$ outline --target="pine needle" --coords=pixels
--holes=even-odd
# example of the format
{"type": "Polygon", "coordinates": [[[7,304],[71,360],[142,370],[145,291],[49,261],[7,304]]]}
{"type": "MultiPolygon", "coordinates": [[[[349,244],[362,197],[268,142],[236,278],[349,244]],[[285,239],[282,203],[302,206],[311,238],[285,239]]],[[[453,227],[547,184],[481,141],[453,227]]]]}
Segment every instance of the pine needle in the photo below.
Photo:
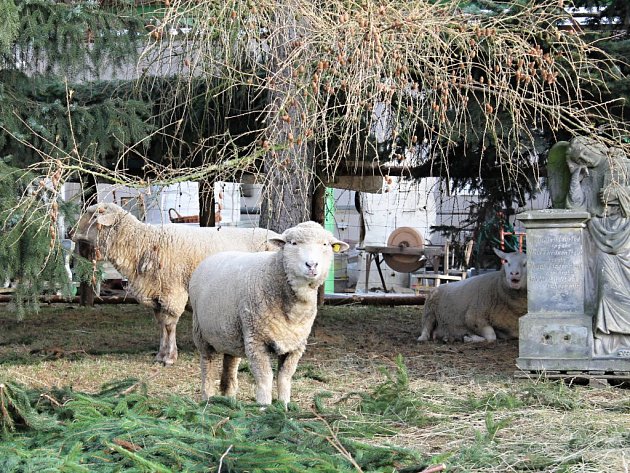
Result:
{"type": "Polygon", "coordinates": [[[0,472],[37,470],[94,471],[207,472],[209,465],[215,472],[240,471],[311,472],[315,473],[391,471],[395,464],[414,464],[418,458],[408,451],[360,443],[339,433],[338,417],[331,416],[329,421],[316,412],[285,411],[284,406],[274,404],[262,412],[256,404],[246,404],[218,396],[207,403],[199,404],[186,397],[174,396],[160,399],[137,392],[144,390],[136,380],[124,380],[106,385],[100,393],[92,395],[66,389],[48,393],[27,390],[20,386],[4,383],[0,385],[1,410],[4,428],[20,434],[7,437],[7,441],[0,445],[0,472]]]}

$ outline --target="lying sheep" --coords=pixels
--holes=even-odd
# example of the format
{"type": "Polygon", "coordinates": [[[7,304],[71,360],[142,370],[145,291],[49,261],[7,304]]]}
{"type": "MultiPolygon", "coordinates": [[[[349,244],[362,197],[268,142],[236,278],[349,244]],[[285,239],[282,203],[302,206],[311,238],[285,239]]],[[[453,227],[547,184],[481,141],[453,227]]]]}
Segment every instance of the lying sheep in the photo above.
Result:
{"type": "Polygon", "coordinates": [[[421,334],[417,341],[438,340],[448,341],[459,340],[476,342],[483,341],[496,341],[497,337],[503,339],[518,338],[519,317],[527,313],[527,290],[526,255],[522,253],[505,253],[495,248],[495,253],[506,261],[500,271],[477,276],[461,281],[440,286],[431,293],[425,303],[421,334]]]}
{"type": "Polygon", "coordinates": [[[206,228],[171,224],[159,226],[142,223],[134,216],[115,204],[107,203],[94,205],[88,208],[77,224],[73,237],[73,241],[86,241],[96,248],[97,257],[107,259],[129,282],[131,290],[141,303],[152,308],[161,330],[160,347],[155,360],[170,366],[177,360],[176,326],[188,300],[188,286],[191,275],[199,263],[208,255],[227,250],[260,251],[276,249],[266,240],[279,234],[263,229],[249,229],[229,227],[210,227],[206,228]]]}
{"type": "Polygon", "coordinates": [[[256,401],[262,405],[271,404],[273,375],[270,355],[278,356],[278,373],[277,377],[278,399],[286,404],[290,401],[291,379],[305,348],[317,310],[317,290],[326,278],[334,251],[346,250],[349,245],[334,238],[332,234],[313,222],[305,222],[287,230],[280,236],[270,240],[282,248],[277,252],[256,253],[228,252],[207,257],[198,267],[191,278],[189,291],[193,314],[193,339],[200,352],[202,391],[203,400],[215,394],[214,380],[218,378],[223,353],[223,369],[220,382],[221,394],[234,397],[237,390],[237,371],[240,358],[247,356],[256,386],[256,401]]]}

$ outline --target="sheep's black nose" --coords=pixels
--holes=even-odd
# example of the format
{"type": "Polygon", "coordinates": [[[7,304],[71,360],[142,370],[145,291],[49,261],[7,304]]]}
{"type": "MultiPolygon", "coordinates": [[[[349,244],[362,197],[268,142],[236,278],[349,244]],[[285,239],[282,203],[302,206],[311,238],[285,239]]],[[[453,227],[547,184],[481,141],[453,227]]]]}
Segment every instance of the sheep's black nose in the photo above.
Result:
{"type": "Polygon", "coordinates": [[[317,262],[305,262],[306,266],[310,269],[314,269],[317,268],[318,264],[317,262]]]}

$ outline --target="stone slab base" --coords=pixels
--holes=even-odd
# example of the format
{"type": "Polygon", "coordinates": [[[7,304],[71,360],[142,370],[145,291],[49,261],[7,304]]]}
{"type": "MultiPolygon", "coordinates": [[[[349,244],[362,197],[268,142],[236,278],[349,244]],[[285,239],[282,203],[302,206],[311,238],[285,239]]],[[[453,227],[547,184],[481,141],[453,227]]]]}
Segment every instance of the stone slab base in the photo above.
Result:
{"type": "Polygon", "coordinates": [[[610,384],[618,384],[630,382],[630,371],[617,371],[587,370],[583,371],[577,370],[552,370],[536,371],[518,370],[514,372],[514,379],[541,380],[539,379],[574,381],[575,380],[586,381],[593,386],[606,386],[610,384]]]}
{"type": "MultiPolygon", "coordinates": [[[[592,318],[583,314],[569,314],[555,313],[533,314],[529,313],[519,319],[519,357],[525,359],[529,359],[533,362],[539,359],[544,361],[556,359],[582,360],[591,358],[593,337],[592,332],[592,318]]],[[[560,369],[593,369],[588,366],[574,367],[571,365],[558,368],[560,369]]],[[[523,366],[519,364],[519,368],[532,369],[538,366],[523,366]]],[[[556,369],[556,368],[544,365],[543,368],[556,369]]]]}
{"type": "Polygon", "coordinates": [[[516,361],[516,365],[520,370],[534,372],[554,372],[558,371],[563,372],[569,371],[580,372],[630,372],[630,358],[623,358],[619,357],[613,358],[564,358],[560,357],[556,358],[532,358],[520,356],[516,361]]]}

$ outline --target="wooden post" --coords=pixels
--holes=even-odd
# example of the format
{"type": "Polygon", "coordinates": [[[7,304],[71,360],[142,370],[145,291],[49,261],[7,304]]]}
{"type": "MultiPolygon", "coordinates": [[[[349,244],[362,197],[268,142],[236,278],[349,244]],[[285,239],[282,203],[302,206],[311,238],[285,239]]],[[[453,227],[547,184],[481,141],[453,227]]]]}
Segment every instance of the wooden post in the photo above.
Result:
{"type": "MultiPolygon", "coordinates": [[[[324,225],[325,221],[325,211],[326,189],[321,180],[318,180],[313,193],[311,203],[311,220],[324,225]]],[[[321,285],[318,291],[318,306],[322,306],[324,304],[325,290],[325,286],[321,285]]]]}
{"type": "MultiPolygon", "coordinates": [[[[86,187],[83,191],[83,198],[86,209],[90,205],[96,203],[97,199],[97,183],[96,179],[92,174],[88,174],[85,179],[86,187]]],[[[93,285],[89,282],[81,281],[79,285],[79,295],[80,305],[94,307],[95,291],[93,285]]],[[[95,250],[93,246],[85,242],[79,242],[77,245],[77,251],[80,256],[85,258],[89,261],[93,261],[95,258],[95,250]]]]}
{"type": "MultiPolygon", "coordinates": [[[[91,282],[81,281],[79,287],[79,295],[80,305],[92,307],[94,306],[95,290],[91,282]]],[[[94,260],[96,256],[94,247],[90,244],[86,242],[79,242],[77,246],[77,250],[80,256],[90,261],[94,260]]]]}

